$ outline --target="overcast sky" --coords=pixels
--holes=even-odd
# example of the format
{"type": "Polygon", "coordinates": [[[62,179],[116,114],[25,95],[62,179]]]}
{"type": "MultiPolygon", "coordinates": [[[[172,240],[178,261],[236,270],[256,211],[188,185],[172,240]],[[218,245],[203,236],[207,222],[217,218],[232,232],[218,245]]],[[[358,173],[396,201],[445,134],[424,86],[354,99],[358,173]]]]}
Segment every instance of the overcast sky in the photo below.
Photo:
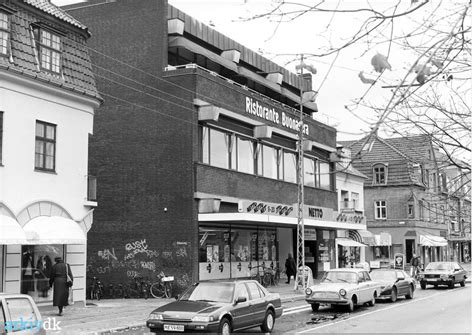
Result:
{"type": "MultiPolygon", "coordinates": [[[[360,14],[354,15],[313,14],[304,16],[292,22],[278,24],[267,19],[246,21],[242,19],[264,12],[270,8],[272,0],[167,0],[174,6],[233,39],[295,72],[296,61],[288,62],[295,59],[295,54],[316,53],[321,50],[321,46],[336,45],[344,38],[351,36],[355,25],[363,20],[360,14]],[[282,54],[293,54],[293,56],[282,56],[282,54]]],[[[313,78],[313,89],[319,92],[316,100],[319,110],[319,120],[338,128],[338,140],[359,138],[371,127],[365,120],[375,121],[374,113],[367,108],[359,107],[351,113],[344,107],[352,105],[354,100],[359,98],[366,92],[368,85],[362,83],[358,76],[360,71],[375,76],[370,60],[377,52],[386,53],[386,46],[380,45],[372,48],[369,42],[338,54],[314,59],[308,62],[315,66],[319,72],[313,78]]],[[[383,73],[387,84],[409,66],[406,55],[401,51],[392,52],[390,60],[393,71],[383,73]]],[[[370,92],[368,96],[373,103],[390,98],[390,90],[381,88],[381,85],[377,85],[370,92]]],[[[367,1],[353,1],[343,3],[355,7],[367,7],[367,1]]],[[[73,0],[53,0],[54,4],[63,5],[79,1],[73,0]]],[[[338,0],[328,0],[333,8],[338,0]]]]}

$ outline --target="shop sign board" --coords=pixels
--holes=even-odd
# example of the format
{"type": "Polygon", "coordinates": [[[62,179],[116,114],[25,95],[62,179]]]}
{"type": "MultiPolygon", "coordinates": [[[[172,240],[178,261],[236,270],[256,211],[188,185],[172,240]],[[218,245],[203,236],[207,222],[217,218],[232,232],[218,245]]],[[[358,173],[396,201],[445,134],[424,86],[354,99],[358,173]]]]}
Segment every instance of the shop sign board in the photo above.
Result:
{"type": "Polygon", "coordinates": [[[404,269],[405,261],[405,255],[401,253],[395,253],[394,256],[394,265],[396,269],[404,269]]]}
{"type": "Polygon", "coordinates": [[[315,241],[317,240],[316,233],[316,229],[312,228],[314,229],[309,228],[305,228],[304,231],[304,239],[307,241],[315,241]]]}
{"type": "MultiPolygon", "coordinates": [[[[298,133],[300,125],[299,122],[299,118],[281,111],[278,111],[274,108],[267,104],[261,102],[257,100],[250,97],[245,97],[245,112],[252,115],[257,117],[271,122],[275,124],[294,131],[298,133]]],[[[304,135],[309,135],[309,128],[308,124],[304,123],[302,131],[304,135]]]]}
{"type": "MultiPolygon", "coordinates": [[[[239,212],[248,213],[283,216],[297,218],[297,204],[287,205],[289,204],[282,204],[262,202],[245,200],[239,201],[239,212]]],[[[304,205],[303,212],[304,218],[329,221],[334,221],[333,209],[330,208],[313,206],[304,205]]]]}

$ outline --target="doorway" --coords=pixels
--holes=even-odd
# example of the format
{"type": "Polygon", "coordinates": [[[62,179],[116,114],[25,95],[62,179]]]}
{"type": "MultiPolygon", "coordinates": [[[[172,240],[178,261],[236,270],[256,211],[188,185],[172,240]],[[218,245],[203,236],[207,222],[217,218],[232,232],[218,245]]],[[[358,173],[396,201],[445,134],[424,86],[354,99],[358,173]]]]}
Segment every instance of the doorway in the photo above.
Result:
{"type": "Polygon", "coordinates": [[[415,245],[415,240],[413,239],[407,239],[405,242],[406,260],[407,264],[408,263],[412,260],[413,256],[416,252],[415,245]]]}

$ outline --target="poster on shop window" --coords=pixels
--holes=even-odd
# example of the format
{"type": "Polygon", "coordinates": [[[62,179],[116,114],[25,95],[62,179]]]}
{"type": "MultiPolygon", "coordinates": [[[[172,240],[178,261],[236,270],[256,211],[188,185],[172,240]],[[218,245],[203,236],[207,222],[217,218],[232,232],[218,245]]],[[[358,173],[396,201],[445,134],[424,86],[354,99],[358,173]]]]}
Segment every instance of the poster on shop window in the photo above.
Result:
{"type": "Polygon", "coordinates": [[[395,253],[394,256],[394,264],[396,269],[404,269],[404,262],[405,264],[404,258],[404,254],[400,253],[395,253]]]}

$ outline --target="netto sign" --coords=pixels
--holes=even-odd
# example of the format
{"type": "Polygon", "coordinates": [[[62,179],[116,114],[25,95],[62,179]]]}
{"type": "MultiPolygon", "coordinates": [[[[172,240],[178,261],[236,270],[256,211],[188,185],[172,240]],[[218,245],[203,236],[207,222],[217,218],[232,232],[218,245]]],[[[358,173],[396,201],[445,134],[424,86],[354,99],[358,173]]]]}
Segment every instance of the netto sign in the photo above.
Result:
{"type": "MultiPolygon", "coordinates": [[[[299,131],[299,120],[288,115],[284,112],[279,112],[275,110],[275,108],[271,107],[249,97],[246,97],[245,107],[246,113],[248,113],[276,124],[290,129],[294,131],[299,131]]],[[[309,135],[309,127],[307,124],[303,124],[303,134],[309,135]]]]}

